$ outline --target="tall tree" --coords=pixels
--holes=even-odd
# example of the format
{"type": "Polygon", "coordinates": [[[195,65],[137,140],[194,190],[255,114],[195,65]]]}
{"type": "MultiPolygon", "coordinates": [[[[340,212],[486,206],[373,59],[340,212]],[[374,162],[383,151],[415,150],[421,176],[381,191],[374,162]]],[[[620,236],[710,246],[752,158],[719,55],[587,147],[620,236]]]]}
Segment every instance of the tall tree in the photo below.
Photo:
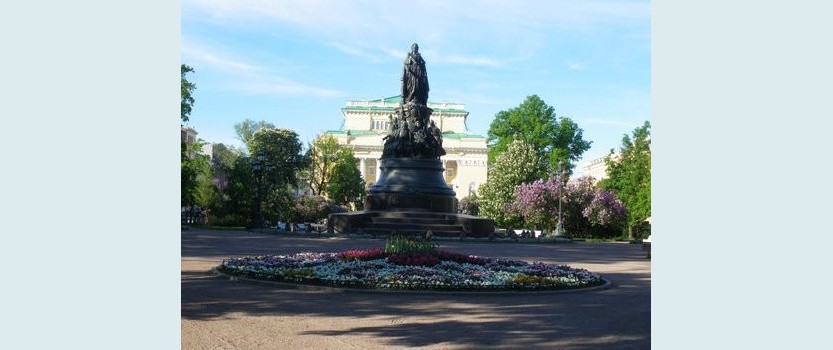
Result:
{"type": "Polygon", "coordinates": [[[583,130],[568,117],[556,117],[553,107],[548,105],[536,95],[530,95],[518,107],[498,112],[488,131],[488,142],[490,146],[488,153],[488,164],[495,164],[498,155],[505,152],[514,139],[518,138],[522,139],[533,146],[542,161],[540,165],[542,171],[547,173],[557,170],[559,160],[565,162],[565,169],[568,173],[572,173],[573,163],[579,159],[583,153],[590,148],[592,141],[583,140],[583,130]]]}
{"type": "Polygon", "coordinates": [[[354,156],[351,150],[347,149],[341,149],[335,161],[330,178],[326,186],[329,197],[334,203],[342,205],[348,205],[352,204],[354,208],[361,208],[365,193],[365,183],[361,176],[360,172],[357,165],[358,161],[354,156]]]}
{"type": "Polygon", "coordinates": [[[274,124],[264,121],[255,122],[249,119],[245,119],[245,120],[241,122],[234,125],[235,131],[239,140],[242,141],[247,148],[250,154],[254,154],[251,148],[251,142],[254,135],[258,130],[266,128],[276,128],[274,124]]]}
{"type": "Polygon", "coordinates": [[[606,157],[607,173],[608,177],[600,182],[598,186],[611,190],[625,205],[628,210],[628,232],[630,237],[634,237],[634,229],[642,224],[651,214],[651,162],[650,139],[650,123],[646,120],[643,125],[633,130],[631,138],[626,133],[622,140],[622,145],[618,154],[614,154],[612,149],[610,156],[606,157]]]}
{"type": "Polygon", "coordinates": [[[297,172],[303,167],[307,165],[307,159],[302,153],[302,144],[298,139],[298,135],[293,131],[288,129],[268,128],[263,128],[254,133],[250,142],[252,157],[255,157],[262,152],[264,157],[265,170],[263,174],[265,180],[269,188],[286,190],[287,186],[296,185],[298,181],[297,172]]]}
{"type": "MultiPolygon", "coordinates": [[[[253,202],[253,218],[257,219],[258,210],[266,217],[279,217],[281,213],[287,211],[285,199],[290,187],[298,185],[298,178],[297,174],[303,167],[307,166],[307,159],[302,152],[302,145],[298,138],[298,134],[289,129],[267,128],[261,128],[254,133],[249,143],[249,148],[253,164],[258,164],[258,170],[252,169],[255,180],[255,198],[257,202],[253,202]]],[[[255,219],[251,223],[258,224],[255,219]]]]}
{"type": "Polygon", "coordinates": [[[189,121],[189,117],[194,103],[194,99],[192,95],[193,90],[196,88],[195,84],[186,79],[186,74],[189,73],[194,72],[193,68],[184,64],[181,64],[181,119],[183,123],[189,121]]]}
{"type": "Polygon", "coordinates": [[[479,188],[480,215],[493,220],[498,227],[508,227],[518,225],[522,222],[517,214],[509,212],[507,205],[515,201],[515,189],[521,184],[542,178],[544,175],[540,166],[542,160],[531,144],[521,140],[514,140],[503,153],[499,154],[494,164],[489,171],[487,182],[479,188]]]}
{"type": "Polygon", "coordinates": [[[199,151],[204,143],[200,141],[189,143],[183,141],[181,144],[181,206],[192,206],[198,203],[198,189],[202,181],[204,183],[207,177],[210,183],[211,168],[207,156],[199,153],[199,151]]]}
{"type": "Polygon", "coordinates": [[[212,145],[212,169],[214,177],[214,181],[221,190],[227,186],[229,182],[230,175],[237,159],[244,155],[242,151],[234,147],[228,146],[222,143],[216,143],[212,145]]]}
{"type": "Polygon", "coordinates": [[[333,173],[336,163],[339,158],[340,154],[343,150],[334,137],[326,134],[323,134],[316,139],[308,150],[307,156],[310,160],[310,167],[305,179],[312,191],[314,195],[328,196],[328,192],[327,185],[333,173]]]}

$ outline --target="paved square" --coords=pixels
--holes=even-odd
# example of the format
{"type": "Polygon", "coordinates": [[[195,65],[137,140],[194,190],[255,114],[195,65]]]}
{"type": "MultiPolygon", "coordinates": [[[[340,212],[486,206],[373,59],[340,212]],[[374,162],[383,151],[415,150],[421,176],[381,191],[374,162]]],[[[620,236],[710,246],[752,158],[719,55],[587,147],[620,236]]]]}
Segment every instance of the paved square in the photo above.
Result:
{"type": "Polygon", "coordinates": [[[213,231],[191,230],[181,232],[182,281],[181,288],[182,349],[376,349],[399,348],[450,349],[515,348],[538,349],[650,349],[650,260],[646,259],[640,245],[616,243],[537,244],[439,241],[440,249],[468,254],[570,265],[599,273],[612,282],[612,287],[606,290],[556,294],[517,293],[517,295],[388,293],[382,294],[297,290],[221,279],[210,274],[209,270],[226,258],[249,255],[288,254],[307,251],[336,252],[349,249],[383,247],[383,239],[313,238],[276,234],[254,234],[237,231],[213,231]]]}

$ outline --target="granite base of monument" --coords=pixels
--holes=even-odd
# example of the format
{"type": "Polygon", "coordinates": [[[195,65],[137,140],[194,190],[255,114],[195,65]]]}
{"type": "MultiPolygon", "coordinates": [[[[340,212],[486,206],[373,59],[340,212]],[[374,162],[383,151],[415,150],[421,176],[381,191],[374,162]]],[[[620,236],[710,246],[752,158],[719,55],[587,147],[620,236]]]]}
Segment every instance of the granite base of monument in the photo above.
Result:
{"type": "Polygon", "coordinates": [[[394,233],[417,237],[426,237],[429,231],[433,237],[467,237],[484,238],[493,236],[495,231],[493,221],[470,215],[450,213],[444,213],[425,211],[363,211],[359,212],[331,214],[328,219],[328,232],[332,233],[353,234],[368,234],[374,236],[385,236],[394,233]]]}
{"type": "Polygon", "coordinates": [[[457,213],[457,202],[454,191],[447,185],[443,177],[443,169],[441,160],[432,159],[395,158],[395,159],[380,159],[380,177],[377,183],[369,188],[364,207],[366,211],[388,211],[392,210],[407,211],[426,211],[448,213],[457,213]]]}

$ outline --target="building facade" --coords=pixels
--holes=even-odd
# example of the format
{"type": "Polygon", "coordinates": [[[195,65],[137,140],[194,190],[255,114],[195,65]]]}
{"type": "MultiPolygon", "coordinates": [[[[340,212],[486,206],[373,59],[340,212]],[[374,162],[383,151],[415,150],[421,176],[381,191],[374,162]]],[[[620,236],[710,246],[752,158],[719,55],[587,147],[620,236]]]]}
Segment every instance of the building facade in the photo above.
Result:
{"type": "MultiPolygon", "coordinates": [[[[464,105],[459,103],[442,102],[438,103],[429,101],[427,106],[433,109],[431,120],[442,130],[443,146],[447,154],[441,157],[445,170],[445,181],[456,193],[456,197],[460,199],[475,193],[481,184],[487,181],[487,149],[485,136],[468,133],[466,126],[467,112],[464,105]]],[[[394,109],[401,103],[401,95],[373,100],[358,100],[348,101],[342,111],[344,121],[341,130],[331,130],[324,133],[334,136],[339,144],[350,148],[360,163],[359,168],[363,178],[368,186],[375,183],[380,173],[379,162],[384,142],[383,138],[387,135],[394,109]]]]}
{"type": "MultiPolygon", "coordinates": [[[[194,129],[185,125],[181,125],[181,141],[188,144],[194,143],[198,141],[197,134],[199,133],[194,129]]],[[[201,154],[209,156],[209,161],[213,160],[213,153],[212,149],[213,145],[210,143],[198,140],[204,142],[199,152],[201,154]]]]}
{"type": "Polygon", "coordinates": [[[582,165],[582,177],[591,177],[598,181],[607,178],[607,166],[605,162],[606,156],[591,160],[582,165]]]}

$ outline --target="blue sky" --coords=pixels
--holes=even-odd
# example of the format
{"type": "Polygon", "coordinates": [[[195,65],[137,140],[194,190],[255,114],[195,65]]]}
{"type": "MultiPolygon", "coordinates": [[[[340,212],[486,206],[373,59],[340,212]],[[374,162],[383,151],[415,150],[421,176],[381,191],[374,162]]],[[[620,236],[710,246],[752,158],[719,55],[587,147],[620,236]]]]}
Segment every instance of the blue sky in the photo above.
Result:
{"type": "Polygon", "coordinates": [[[426,64],[430,86],[429,100],[464,103],[469,113],[467,124],[470,132],[485,135],[496,113],[519,105],[528,95],[536,94],[555,109],[557,115],[572,118],[584,131],[584,138],[594,143],[579,163],[605,155],[610,148],[619,148],[621,138],[650,118],[650,1],[409,1],[220,1],[182,0],[181,49],[182,62],[196,69],[188,78],[197,85],[194,108],[188,125],[196,129],[203,140],[240,146],[232,125],[245,119],[262,120],[297,131],[302,142],[311,142],[320,131],[340,128],[343,118],[340,110],[347,100],[377,98],[398,95],[402,63],[413,42],[418,43],[426,64]]]}

